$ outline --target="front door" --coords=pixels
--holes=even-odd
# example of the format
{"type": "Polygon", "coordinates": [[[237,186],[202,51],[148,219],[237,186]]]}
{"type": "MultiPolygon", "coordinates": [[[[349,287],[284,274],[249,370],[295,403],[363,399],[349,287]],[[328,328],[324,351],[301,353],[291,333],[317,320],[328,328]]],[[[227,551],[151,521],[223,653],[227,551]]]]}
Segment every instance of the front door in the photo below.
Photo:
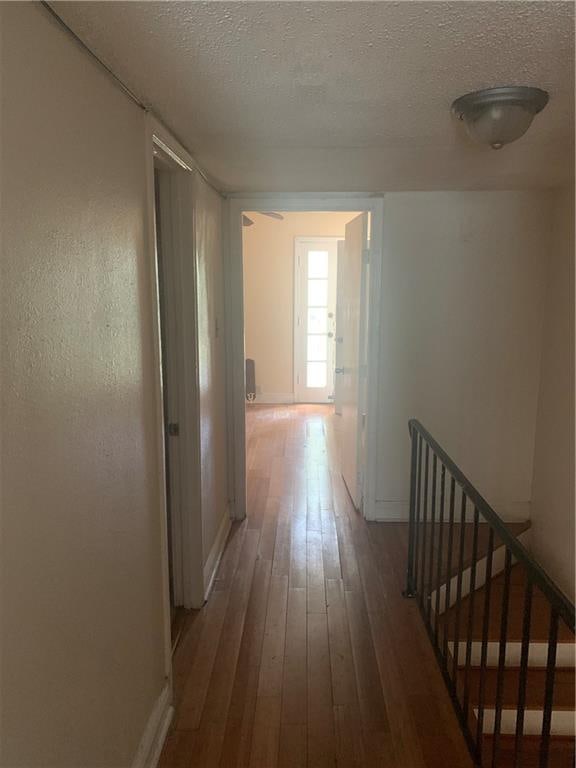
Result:
{"type": "Polygon", "coordinates": [[[296,402],[306,402],[323,403],[332,402],[334,396],[335,340],[336,285],[337,271],[337,238],[303,238],[296,238],[295,259],[295,311],[294,315],[295,329],[295,378],[294,385],[296,402]]]}

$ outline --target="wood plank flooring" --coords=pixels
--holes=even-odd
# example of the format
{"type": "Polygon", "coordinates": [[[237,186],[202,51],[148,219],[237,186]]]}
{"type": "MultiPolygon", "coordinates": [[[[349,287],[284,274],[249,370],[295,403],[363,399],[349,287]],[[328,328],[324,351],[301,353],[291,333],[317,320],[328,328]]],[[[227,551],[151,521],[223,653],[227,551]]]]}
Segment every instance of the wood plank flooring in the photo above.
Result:
{"type": "Polygon", "coordinates": [[[175,717],[160,760],[160,768],[335,768],[446,768],[471,768],[471,762],[415,603],[402,597],[407,541],[405,524],[367,524],[353,508],[339,472],[336,432],[339,423],[330,406],[251,406],[247,412],[248,518],[233,526],[209,600],[203,610],[190,613],[174,658],[175,717]]]}

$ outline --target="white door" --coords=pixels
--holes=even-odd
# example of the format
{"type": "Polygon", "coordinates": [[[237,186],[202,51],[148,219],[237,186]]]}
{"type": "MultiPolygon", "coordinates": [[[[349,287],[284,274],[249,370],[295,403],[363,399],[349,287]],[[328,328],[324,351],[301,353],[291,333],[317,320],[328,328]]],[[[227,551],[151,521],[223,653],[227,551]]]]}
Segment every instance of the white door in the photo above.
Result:
{"type": "Polygon", "coordinates": [[[365,370],[364,357],[361,350],[364,345],[365,328],[364,311],[367,305],[367,271],[368,237],[368,214],[364,213],[355,218],[346,225],[345,244],[339,257],[337,302],[338,308],[338,325],[336,332],[338,343],[338,366],[336,372],[338,379],[338,401],[341,417],[338,429],[340,447],[341,471],[351,497],[356,508],[360,507],[362,494],[359,458],[361,454],[363,424],[362,409],[365,370]]]}
{"type": "MultiPolygon", "coordinates": [[[[345,267],[345,240],[339,240],[337,244],[337,296],[335,316],[336,322],[335,353],[335,370],[343,368],[342,349],[343,338],[339,334],[339,329],[342,330],[343,324],[342,301],[338,300],[339,290],[343,283],[345,276],[343,271],[345,267]]],[[[334,384],[334,399],[335,415],[342,415],[342,377],[336,373],[334,384]]]]}
{"type": "Polygon", "coordinates": [[[294,320],[295,326],[294,375],[295,402],[331,402],[334,397],[336,283],[337,271],[337,238],[308,238],[302,237],[295,240],[295,305],[294,320]]]}

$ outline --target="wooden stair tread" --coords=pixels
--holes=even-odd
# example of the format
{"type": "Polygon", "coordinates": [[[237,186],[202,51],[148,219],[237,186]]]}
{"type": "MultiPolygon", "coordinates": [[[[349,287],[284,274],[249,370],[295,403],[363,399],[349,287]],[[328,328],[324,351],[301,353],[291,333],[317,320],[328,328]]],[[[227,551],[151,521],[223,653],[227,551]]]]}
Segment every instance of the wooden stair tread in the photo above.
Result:
{"type": "MultiPolygon", "coordinates": [[[[557,737],[550,738],[548,768],[574,768],[575,742],[573,737],[557,737]]],[[[525,736],[523,740],[521,768],[539,768],[540,746],[540,736],[525,736]]],[[[501,735],[499,741],[498,768],[515,768],[515,737],[511,735],[501,735]]],[[[490,766],[493,747],[493,735],[485,735],[482,742],[483,753],[482,762],[483,766],[490,766]]]]}
{"type": "MultiPolygon", "coordinates": [[[[526,576],[524,568],[518,565],[512,567],[510,583],[507,638],[509,642],[520,642],[522,638],[526,576]]],[[[534,589],[533,594],[530,639],[532,643],[548,641],[550,616],[549,602],[539,590],[534,589]]],[[[492,579],[491,586],[490,613],[488,632],[488,641],[498,641],[500,637],[501,614],[504,583],[504,574],[499,574],[492,579]]],[[[485,586],[474,592],[474,602],[472,636],[473,640],[481,640],[483,627],[485,586]]],[[[467,596],[460,602],[460,628],[459,635],[461,640],[466,637],[467,627],[471,596],[467,596]]],[[[449,638],[453,638],[457,613],[456,606],[452,606],[447,612],[440,617],[441,624],[447,628],[449,638]]],[[[559,626],[558,643],[574,643],[574,635],[561,620],[559,626]]]]}
{"type": "MultiPolygon", "coordinates": [[[[453,542],[451,562],[448,571],[448,553],[447,549],[449,530],[449,525],[445,522],[443,526],[442,540],[443,544],[441,573],[443,582],[447,579],[449,575],[453,577],[458,574],[459,558],[459,547],[461,531],[461,524],[455,522],[453,528],[453,542]]],[[[463,569],[469,568],[472,562],[473,537],[474,525],[470,523],[464,523],[464,532],[463,569]]],[[[437,571],[440,535],[440,524],[435,521],[434,530],[433,563],[433,569],[432,586],[428,585],[428,573],[426,573],[425,583],[427,591],[432,591],[436,588],[437,571]]],[[[477,555],[477,561],[487,556],[490,527],[486,524],[480,524],[478,528],[477,555]]],[[[513,536],[517,537],[530,527],[530,521],[507,524],[507,528],[513,536]]],[[[430,538],[432,531],[432,525],[428,522],[426,526],[426,559],[429,567],[430,549],[430,538]]],[[[496,535],[494,541],[494,551],[503,545],[501,541],[496,535]]],[[[423,524],[421,524],[420,537],[422,537],[423,524]]]]}
{"type": "MultiPolygon", "coordinates": [[[[575,710],[575,684],[576,676],[574,668],[556,668],[553,704],[555,710],[575,710]]],[[[530,668],[527,670],[526,689],[526,709],[542,709],[544,700],[546,669],[530,668]]],[[[504,708],[515,708],[517,704],[520,672],[519,668],[505,668],[503,678],[503,686],[502,703],[504,708]]],[[[487,667],[484,674],[484,707],[489,708],[495,706],[498,669],[493,667],[487,667]]],[[[479,700],[481,670],[476,667],[470,667],[468,674],[470,701],[472,706],[476,706],[479,700]]],[[[463,691],[464,679],[464,672],[462,668],[459,672],[459,689],[463,691]]]]}

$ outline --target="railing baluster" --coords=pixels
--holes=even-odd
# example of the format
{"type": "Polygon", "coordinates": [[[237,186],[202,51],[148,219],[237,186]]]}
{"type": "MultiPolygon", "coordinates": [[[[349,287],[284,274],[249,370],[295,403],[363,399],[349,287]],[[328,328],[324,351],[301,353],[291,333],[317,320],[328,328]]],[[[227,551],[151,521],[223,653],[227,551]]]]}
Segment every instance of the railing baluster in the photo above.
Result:
{"type": "Polygon", "coordinates": [[[421,509],[421,496],[422,474],[422,445],[423,439],[421,435],[418,435],[418,458],[417,481],[416,508],[415,552],[414,557],[414,592],[417,593],[418,587],[419,561],[419,548],[421,521],[420,513],[421,509]]]}
{"type": "Polygon", "coordinates": [[[463,708],[465,721],[468,722],[469,708],[469,671],[471,663],[472,641],[475,600],[476,577],[478,542],[478,534],[479,516],[478,509],[475,507],[474,512],[472,556],[471,562],[469,602],[469,608],[467,630],[466,653],[464,676],[463,708]]]}
{"type": "Polygon", "coordinates": [[[544,708],[539,765],[539,768],[548,768],[549,745],[553,704],[553,698],[555,674],[559,619],[558,614],[552,607],[551,610],[546,673],[544,708]]]}
{"type": "Polygon", "coordinates": [[[417,472],[417,454],[418,432],[411,432],[411,467],[410,488],[408,546],[406,588],[405,595],[409,597],[414,596],[414,551],[416,524],[416,494],[417,472]]]}
{"type": "Polygon", "coordinates": [[[430,557],[428,577],[427,612],[428,623],[431,627],[431,609],[434,567],[434,554],[435,532],[436,489],[437,477],[437,457],[434,452],[432,459],[432,480],[431,499],[430,520],[431,524],[430,535],[430,557]]]}
{"type": "Polygon", "coordinates": [[[460,537],[458,567],[457,587],[455,608],[456,607],[454,631],[453,679],[456,692],[458,687],[458,670],[460,618],[462,593],[462,582],[464,555],[465,539],[466,525],[465,527],[467,498],[465,493],[462,491],[460,522],[460,537]]]}
{"type": "Polygon", "coordinates": [[[526,761],[525,712],[528,699],[531,627],[535,588],[547,599],[551,611],[544,701],[538,768],[548,768],[553,710],[559,622],[563,621],[571,632],[575,632],[575,607],[557,587],[516,537],[433,437],[417,420],[410,422],[411,448],[409,560],[407,578],[408,588],[414,592],[476,768],[501,768],[504,691],[508,689],[506,665],[509,654],[509,618],[513,561],[526,571],[527,580],[524,592],[521,649],[518,676],[513,762],[514,768],[521,768],[526,761]],[[488,694],[488,656],[492,620],[495,609],[501,610],[495,690],[494,718],[491,751],[485,748],[486,709],[488,694]],[[471,504],[474,511],[469,586],[467,594],[468,612],[464,618],[463,600],[465,555],[468,549],[467,507],[471,504]],[[504,568],[496,583],[502,579],[501,606],[495,605],[493,570],[496,559],[496,546],[504,548],[504,568]],[[481,522],[488,526],[488,539],[485,566],[479,557],[481,522]],[[480,660],[474,662],[475,682],[472,690],[472,653],[474,637],[480,638],[481,629],[480,660]],[[483,587],[482,607],[477,592],[478,585],[483,587]],[[473,730],[470,723],[477,705],[477,717],[473,730]],[[440,486],[438,490],[438,463],[440,463],[440,486]],[[450,661],[450,646],[453,642],[454,653],[450,661]],[[458,521],[460,532],[454,530],[458,521]],[[447,488],[448,473],[451,487],[447,488]]]}
{"type": "Polygon", "coordinates": [[[494,531],[490,528],[489,534],[485,577],[483,615],[482,642],[479,678],[478,701],[477,730],[476,742],[478,763],[482,765],[482,748],[484,715],[485,683],[485,676],[487,661],[488,639],[489,628],[492,573],[493,554],[494,548],[494,531]]]}
{"type": "Polygon", "coordinates": [[[533,586],[529,574],[526,574],[527,579],[525,592],[522,634],[522,644],[517,707],[516,733],[515,736],[515,768],[520,768],[523,746],[524,716],[526,697],[527,672],[529,655],[531,620],[532,598],[533,586]]]}
{"type": "Polygon", "coordinates": [[[425,608],[425,583],[426,561],[426,544],[427,522],[428,498],[429,457],[429,446],[426,442],[425,457],[425,469],[424,492],[423,515],[422,540],[421,576],[421,584],[419,596],[419,601],[422,608],[425,608]]]}
{"type": "Polygon", "coordinates": [[[498,762],[500,734],[502,714],[502,703],[507,641],[507,633],[509,601],[511,566],[511,555],[510,551],[506,546],[504,572],[504,586],[503,591],[498,667],[496,691],[495,713],[493,739],[493,745],[492,768],[497,768],[498,762]]]}
{"type": "MultiPolygon", "coordinates": [[[[444,528],[445,483],[446,468],[442,463],[441,469],[440,490],[439,517],[438,563],[436,583],[435,624],[435,643],[438,648],[438,630],[440,619],[440,598],[442,571],[442,567],[444,528]]],[[[446,657],[444,654],[443,659],[446,665],[446,657]]]]}
{"type": "MultiPolygon", "coordinates": [[[[454,534],[454,516],[455,494],[455,479],[451,476],[450,487],[449,516],[448,542],[447,549],[446,586],[444,605],[444,611],[447,612],[450,607],[452,572],[453,542],[454,534]]],[[[445,621],[444,628],[444,658],[448,660],[448,626],[445,621]]]]}

